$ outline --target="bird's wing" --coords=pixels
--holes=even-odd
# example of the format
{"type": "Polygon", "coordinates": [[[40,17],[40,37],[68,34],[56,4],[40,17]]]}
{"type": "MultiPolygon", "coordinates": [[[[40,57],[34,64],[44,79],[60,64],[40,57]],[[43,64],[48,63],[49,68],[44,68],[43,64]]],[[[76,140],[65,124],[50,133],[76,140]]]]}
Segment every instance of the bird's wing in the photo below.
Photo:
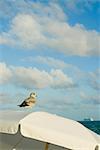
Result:
{"type": "Polygon", "coordinates": [[[30,97],[26,99],[19,105],[17,105],[21,107],[33,105],[36,101],[36,99],[31,97],[30,97]]]}
{"type": "Polygon", "coordinates": [[[28,98],[24,101],[27,103],[31,102],[35,103],[37,101],[33,98],[29,98],[31,97],[28,98]]]}
{"type": "Polygon", "coordinates": [[[22,106],[27,106],[28,105],[26,101],[24,101],[19,105],[22,106]]]}

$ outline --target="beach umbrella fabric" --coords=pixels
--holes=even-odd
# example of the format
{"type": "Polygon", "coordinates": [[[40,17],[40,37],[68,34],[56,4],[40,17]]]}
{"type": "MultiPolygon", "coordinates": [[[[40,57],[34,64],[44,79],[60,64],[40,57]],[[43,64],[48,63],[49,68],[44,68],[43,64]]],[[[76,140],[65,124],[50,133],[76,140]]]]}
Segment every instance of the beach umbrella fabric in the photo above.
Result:
{"type": "Polygon", "coordinates": [[[28,112],[16,111],[11,112],[13,111],[6,112],[8,111],[2,111],[0,114],[0,132],[3,133],[11,134],[15,134],[20,130],[20,134],[25,137],[27,138],[37,140],[46,143],[45,148],[45,150],[47,150],[50,145],[51,144],[66,148],[66,149],[79,150],[99,150],[100,138],[100,136],[88,129],[76,121],[58,116],[56,115],[45,112],[34,112],[29,114],[28,112]]]}

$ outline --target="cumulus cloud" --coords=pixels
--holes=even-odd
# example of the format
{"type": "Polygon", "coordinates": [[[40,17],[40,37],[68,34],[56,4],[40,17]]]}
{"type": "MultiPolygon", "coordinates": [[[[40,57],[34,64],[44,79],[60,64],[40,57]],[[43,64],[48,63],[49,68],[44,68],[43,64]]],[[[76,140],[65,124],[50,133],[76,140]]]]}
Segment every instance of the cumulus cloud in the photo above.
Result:
{"type": "Polygon", "coordinates": [[[51,82],[52,82],[52,78],[49,74],[49,73],[43,70],[44,71],[41,71],[36,68],[31,68],[19,67],[15,67],[17,68],[13,68],[13,72],[14,76],[13,81],[15,84],[15,85],[30,89],[33,88],[40,88],[38,89],[48,87],[51,82]]]}
{"type": "Polygon", "coordinates": [[[5,83],[9,82],[11,84],[28,89],[30,89],[35,88],[40,89],[48,87],[59,89],[71,88],[75,86],[75,84],[72,79],[68,76],[65,73],[58,69],[52,70],[49,72],[48,72],[44,70],[40,70],[36,68],[17,67],[11,66],[7,67],[6,64],[2,63],[1,62],[1,67],[3,71],[1,73],[2,78],[1,83],[5,83]]]}
{"type": "Polygon", "coordinates": [[[87,77],[86,73],[85,73],[81,70],[75,65],[68,63],[67,64],[64,60],[57,58],[46,56],[42,56],[42,55],[40,56],[35,56],[37,57],[29,56],[21,58],[22,63],[23,62],[36,64],[34,63],[36,63],[40,65],[40,67],[44,69],[44,64],[47,68],[48,66],[48,69],[54,69],[61,70],[66,72],[67,76],[72,77],[75,82],[76,80],[76,83],[78,83],[73,86],[77,86],[81,83],[79,83],[86,75],[86,79],[87,77]]]}
{"type": "Polygon", "coordinates": [[[51,43],[48,43],[51,47],[56,49],[68,55],[78,55],[82,56],[89,55],[97,55],[99,52],[99,41],[100,35],[95,31],[87,31],[82,25],[78,24],[77,24],[74,26],[73,27],[71,26],[67,23],[63,22],[59,22],[59,23],[55,21],[52,26],[52,23],[48,23],[47,27],[48,33],[55,36],[54,38],[51,38],[51,43]]]}
{"type": "Polygon", "coordinates": [[[21,15],[23,14],[18,14],[20,15],[16,16],[12,22],[11,31],[10,29],[10,34],[14,36],[16,39],[18,43],[16,44],[20,45],[20,44],[25,48],[27,49],[28,48],[30,49],[35,47],[38,43],[39,41],[39,45],[40,44],[45,42],[45,37],[42,33],[41,25],[35,20],[33,16],[25,14],[21,15]]]}
{"type": "Polygon", "coordinates": [[[50,2],[49,5],[45,5],[45,7],[42,3],[36,2],[38,3],[33,3],[32,6],[36,13],[34,14],[39,14],[37,15],[41,17],[42,14],[43,18],[48,19],[48,20],[51,19],[53,20],[56,19],[60,21],[65,21],[63,20],[67,19],[67,17],[60,6],[56,3],[50,2]]]}
{"type": "Polygon", "coordinates": [[[21,46],[25,49],[40,49],[41,45],[47,48],[55,49],[55,50],[65,54],[68,55],[72,55],[85,56],[94,55],[98,56],[99,54],[99,46],[100,34],[94,30],[87,30],[83,25],[77,24],[73,26],[69,25],[66,21],[66,16],[60,6],[56,4],[53,5],[52,3],[47,6],[44,5],[39,3],[33,3],[33,7],[37,11],[34,11],[30,13],[20,13],[15,16],[12,20],[10,28],[8,32],[6,33],[2,33],[1,36],[1,40],[3,36],[3,40],[0,41],[3,44],[8,44],[6,34],[9,35],[9,39],[15,41],[15,45],[21,46]]]}
{"type": "Polygon", "coordinates": [[[74,86],[72,79],[66,75],[60,70],[53,70],[52,69],[51,74],[53,78],[53,82],[51,86],[56,89],[61,88],[62,89],[69,88],[74,86]]]}
{"type": "Polygon", "coordinates": [[[91,104],[96,104],[96,105],[100,104],[100,95],[99,94],[95,95],[88,95],[83,92],[82,93],[81,91],[80,96],[84,103],[91,104]]]}
{"type": "Polygon", "coordinates": [[[4,63],[0,63],[0,84],[7,84],[11,78],[12,77],[12,73],[8,66],[4,63]]]}

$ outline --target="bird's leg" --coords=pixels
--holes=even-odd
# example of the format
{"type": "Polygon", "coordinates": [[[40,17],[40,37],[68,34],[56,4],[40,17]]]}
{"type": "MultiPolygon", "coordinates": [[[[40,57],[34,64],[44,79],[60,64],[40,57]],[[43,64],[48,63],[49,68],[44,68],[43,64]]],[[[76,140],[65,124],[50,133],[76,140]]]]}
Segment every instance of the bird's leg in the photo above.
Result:
{"type": "Polygon", "coordinates": [[[45,150],[48,150],[49,146],[49,143],[46,143],[45,148],[45,150]]]}

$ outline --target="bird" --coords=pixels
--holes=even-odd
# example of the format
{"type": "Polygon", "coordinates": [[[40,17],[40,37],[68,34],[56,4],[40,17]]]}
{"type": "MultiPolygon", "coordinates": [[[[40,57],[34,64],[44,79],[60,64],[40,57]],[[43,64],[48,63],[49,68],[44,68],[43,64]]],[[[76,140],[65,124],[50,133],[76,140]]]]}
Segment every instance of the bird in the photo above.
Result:
{"type": "Polygon", "coordinates": [[[36,97],[37,97],[36,93],[32,93],[31,92],[30,97],[26,98],[20,105],[17,106],[21,107],[32,107],[36,102],[36,97]]]}

